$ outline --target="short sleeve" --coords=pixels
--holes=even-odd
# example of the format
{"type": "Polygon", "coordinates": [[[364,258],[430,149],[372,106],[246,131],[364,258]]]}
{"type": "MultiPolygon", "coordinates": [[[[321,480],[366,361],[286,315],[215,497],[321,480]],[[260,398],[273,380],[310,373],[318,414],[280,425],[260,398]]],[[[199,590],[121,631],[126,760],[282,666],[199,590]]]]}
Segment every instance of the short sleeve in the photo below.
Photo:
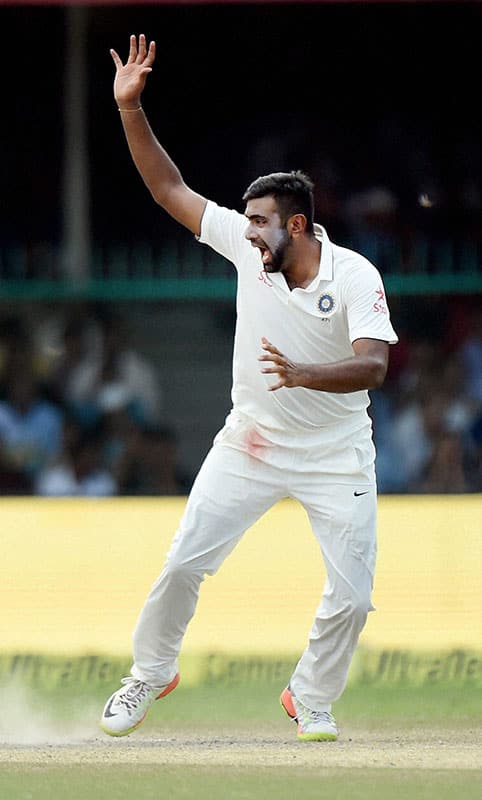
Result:
{"type": "Polygon", "coordinates": [[[353,344],[355,340],[362,338],[378,339],[393,344],[398,343],[398,338],[391,324],[389,311],[382,279],[377,269],[369,262],[363,259],[358,267],[352,271],[346,283],[344,293],[350,340],[353,344]]]}
{"type": "Polygon", "coordinates": [[[250,246],[244,236],[245,231],[248,223],[245,217],[236,211],[219,206],[211,201],[207,202],[201,222],[201,232],[198,238],[200,242],[208,245],[220,254],[238,266],[239,262],[250,246]]]}

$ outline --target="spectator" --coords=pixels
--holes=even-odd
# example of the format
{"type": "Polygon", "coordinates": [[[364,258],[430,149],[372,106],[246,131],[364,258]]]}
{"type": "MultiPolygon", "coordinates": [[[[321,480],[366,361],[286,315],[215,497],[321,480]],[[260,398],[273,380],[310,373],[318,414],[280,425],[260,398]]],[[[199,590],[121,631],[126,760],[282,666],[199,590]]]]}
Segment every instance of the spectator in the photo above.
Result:
{"type": "Polygon", "coordinates": [[[467,492],[469,488],[464,469],[464,455],[462,441],[460,435],[454,432],[442,431],[434,443],[425,474],[416,490],[426,493],[462,493],[467,492]]]}
{"type": "Polygon", "coordinates": [[[64,325],[58,345],[57,357],[52,364],[48,378],[48,388],[53,398],[60,404],[66,407],[69,413],[74,414],[85,427],[95,424],[97,417],[97,411],[94,404],[89,402],[82,397],[79,400],[79,377],[85,369],[85,364],[93,364],[98,362],[98,337],[90,319],[76,316],[68,320],[64,325]]]}
{"type": "Polygon", "coordinates": [[[468,394],[473,400],[479,408],[482,408],[482,309],[479,308],[474,311],[471,317],[471,330],[465,341],[461,346],[459,353],[461,361],[464,366],[465,372],[465,388],[468,394]]]}
{"type": "Polygon", "coordinates": [[[184,495],[188,493],[192,482],[179,467],[178,458],[178,441],[177,436],[171,428],[163,427],[152,429],[145,429],[135,441],[135,446],[126,451],[123,463],[123,494],[134,495],[184,495]]]}
{"type": "Polygon", "coordinates": [[[143,462],[145,466],[140,485],[143,494],[151,495],[183,495],[188,493],[192,483],[179,467],[178,458],[178,437],[172,429],[164,427],[144,431],[143,438],[143,462]]]}
{"type": "Polygon", "coordinates": [[[119,318],[112,314],[104,313],[99,321],[100,329],[100,341],[97,347],[86,347],[86,329],[80,324],[73,323],[67,327],[64,338],[65,346],[65,361],[60,364],[54,381],[61,387],[63,372],[68,371],[63,397],[68,406],[85,425],[93,424],[99,420],[103,412],[102,399],[104,392],[112,386],[122,385],[127,393],[140,421],[145,424],[158,424],[161,413],[161,392],[155,371],[147,361],[133,348],[126,343],[124,326],[119,318]]]}
{"type": "Polygon", "coordinates": [[[100,424],[103,434],[103,452],[104,462],[115,478],[122,493],[126,479],[125,476],[131,462],[137,460],[141,435],[138,407],[132,400],[128,389],[124,384],[112,382],[104,385],[98,395],[97,401],[100,414],[100,424]]]}
{"type": "Polygon", "coordinates": [[[11,375],[6,385],[6,399],[0,402],[0,441],[3,446],[4,459],[13,468],[25,473],[32,477],[59,453],[61,445],[62,413],[55,405],[43,399],[31,370],[26,369],[11,375]]]}
{"type": "Polygon", "coordinates": [[[76,424],[69,423],[66,427],[63,453],[57,463],[45,469],[39,474],[36,484],[36,493],[41,496],[57,496],[108,497],[117,494],[117,486],[113,477],[104,467],[102,463],[102,441],[99,433],[94,431],[82,432],[76,424]]]}
{"type": "Polygon", "coordinates": [[[0,495],[5,496],[9,496],[28,495],[32,494],[32,482],[28,475],[11,463],[11,459],[9,458],[8,454],[4,452],[4,447],[2,442],[0,442],[0,495]]]}
{"type": "MultiPolygon", "coordinates": [[[[466,441],[474,419],[474,404],[464,391],[463,370],[459,360],[453,356],[442,356],[438,347],[426,341],[416,341],[412,346],[409,361],[399,377],[398,392],[399,406],[391,409],[391,419],[385,420],[382,435],[384,441],[381,450],[381,487],[388,486],[391,491],[390,476],[400,483],[395,490],[415,492],[422,491],[462,491],[469,488],[470,482],[467,473],[468,463],[466,449],[466,441]],[[452,465],[452,489],[450,489],[450,470],[443,471],[444,458],[452,465]],[[387,450],[389,457],[384,459],[387,450]]],[[[375,402],[374,429],[377,436],[377,406],[375,402]]]]}
{"type": "Polygon", "coordinates": [[[368,410],[372,420],[374,441],[376,446],[377,458],[377,485],[379,493],[396,493],[405,491],[406,482],[403,470],[400,469],[399,458],[393,433],[394,425],[394,418],[393,403],[389,393],[379,390],[370,393],[371,404],[368,410]]]}

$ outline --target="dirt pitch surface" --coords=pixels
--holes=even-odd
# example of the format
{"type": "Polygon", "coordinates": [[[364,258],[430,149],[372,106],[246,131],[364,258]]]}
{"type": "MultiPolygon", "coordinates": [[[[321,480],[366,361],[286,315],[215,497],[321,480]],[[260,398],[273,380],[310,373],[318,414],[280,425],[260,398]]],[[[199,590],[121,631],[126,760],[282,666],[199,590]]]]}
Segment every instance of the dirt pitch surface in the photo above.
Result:
{"type": "Polygon", "coordinates": [[[110,739],[101,735],[96,738],[36,744],[0,744],[0,764],[35,765],[113,764],[259,767],[278,766],[296,766],[318,768],[376,768],[391,767],[401,769],[482,769],[482,727],[452,728],[435,729],[413,728],[396,732],[358,728],[346,729],[336,743],[301,743],[284,731],[280,734],[277,729],[258,729],[252,734],[232,729],[190,733],[185,730],[171,730],[165,735],[138,733],[123,739],[110,739]]]}

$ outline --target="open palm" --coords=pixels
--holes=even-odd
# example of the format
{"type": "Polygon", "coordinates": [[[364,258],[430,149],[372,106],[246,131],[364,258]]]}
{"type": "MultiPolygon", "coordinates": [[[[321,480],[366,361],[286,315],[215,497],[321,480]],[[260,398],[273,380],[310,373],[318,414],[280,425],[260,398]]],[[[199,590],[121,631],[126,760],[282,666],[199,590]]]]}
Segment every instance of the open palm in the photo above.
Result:
{"type": "Polygon", "coordinates": [[[116,74],[114,82],[114,95],[119,107],[123,108],[138,107],[140,103],[140,96],[144,88],[148,74],[152,71],[152,65],[155,60],[156,48],[154,40],[147,49],[146,37],[141,33],[138,45],[136,35],[131,35],[129,55],[125,66],[115,50],[110,51],[116,67],[116,74]]]}

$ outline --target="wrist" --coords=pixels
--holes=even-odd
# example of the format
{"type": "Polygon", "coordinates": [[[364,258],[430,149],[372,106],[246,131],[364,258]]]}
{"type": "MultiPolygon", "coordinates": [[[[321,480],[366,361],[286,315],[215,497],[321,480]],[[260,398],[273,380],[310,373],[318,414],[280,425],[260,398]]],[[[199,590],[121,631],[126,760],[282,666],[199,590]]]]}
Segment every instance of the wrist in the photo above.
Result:
{"type": "Polygon", "coordinates": [[[297,364],[297,370],[298,373],[297,378],[297,385],[301,387],[310,389],[315,388],[316,381],[317,377],[314,369],[312,364],[297,364]]]}
{"type": "Polygon", "coordinates": [[[132,106],[119,105],[118,108],[119,112],[124,113],[135,112],[143,109],[140,103],[136,106],[132,106]]]}
{"type": "Polygon", "coordinates": [[[124,111],[134,111],[138,110],[141,106],[141,95],[135,95],[132,97],[128,97],[116,96],[114,93],[114,98],[117,104],[119,110],[124,111]]]}

